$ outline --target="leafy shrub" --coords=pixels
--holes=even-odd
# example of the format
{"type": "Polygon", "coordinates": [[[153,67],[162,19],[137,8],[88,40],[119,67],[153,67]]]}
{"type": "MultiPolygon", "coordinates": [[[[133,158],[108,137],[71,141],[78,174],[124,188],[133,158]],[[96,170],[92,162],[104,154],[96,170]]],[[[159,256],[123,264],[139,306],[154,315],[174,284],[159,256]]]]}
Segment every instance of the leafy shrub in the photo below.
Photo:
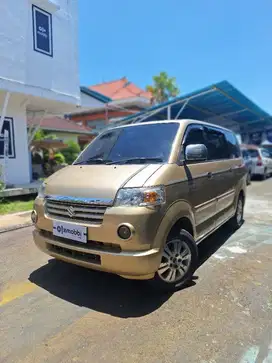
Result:
{"type": "Polygon", "coordinates": [[[62,153],[66,161],[66,163],[71,164],[72,164],[75,159],[76,159],[80,152],[81,152],[80,147],[77,143],[71,140],[67,142],[68,146],[67,148],[63,149],[62,148],[62,153]]]}
{"type": "Polygon", "coordinates": [[[54,155],[54,160],[55,160],[57,164],[64,164],[66,161],[64,155],[61,153],[59,152],[54,155]]]}

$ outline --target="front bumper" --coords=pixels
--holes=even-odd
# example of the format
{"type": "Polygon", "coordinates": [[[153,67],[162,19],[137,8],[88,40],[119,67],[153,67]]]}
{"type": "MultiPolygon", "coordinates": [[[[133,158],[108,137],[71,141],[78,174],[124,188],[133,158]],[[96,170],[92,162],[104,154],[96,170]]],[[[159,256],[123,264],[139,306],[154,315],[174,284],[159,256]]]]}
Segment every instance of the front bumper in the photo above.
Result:
{"type": "Polygon", "coordinates": [[[103,251],[96,249],[89,248],[84,245],[80,245],[69,241],[59,239],[48,233],[35,229],[33,233],[34,242],[40,250],[58,259],[88,268],[116,274],[126,278],[135,279],[149,279],[153,277],[159,266],[161,257],[159,249],[152,249],[144,251],[111,252],[103,251]]]}

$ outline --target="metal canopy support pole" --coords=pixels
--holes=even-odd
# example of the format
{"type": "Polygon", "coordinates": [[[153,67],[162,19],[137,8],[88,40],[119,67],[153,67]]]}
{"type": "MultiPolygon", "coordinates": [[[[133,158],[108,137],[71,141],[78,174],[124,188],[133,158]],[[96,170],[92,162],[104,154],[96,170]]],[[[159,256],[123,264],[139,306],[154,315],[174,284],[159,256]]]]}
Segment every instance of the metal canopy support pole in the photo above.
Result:
{"type": "Polygon", "coordinates": [[[186,99],[184,103],[181,107],[178,113],[175,118],[176,119],[178,119],[180,115],[188,104],[190,99],[188,99],[190,98],[186,99]]]}
{"type": "Polygon", "coordinates": [[[8,130],[4,130],[4,169],[3,178],[4,186],[6,186],[8,181],[7,170],[8,170],[8,166],[9,150],[9,134],[8,130]]]}
{"type": "MultiPolygon", "coordinates": [[[[141,122],[150,117],[154,115],[160,111],[168,107],[169,105],[169,103],[168,103],[164,105],[160,107],[159,107],[152,111],[152,109],[148,111],[144,112],[142,110],[142,114],[137,116],[137,114],[135,115],[135,119],[132,117],[134,116],[130,116],[128,117],[134,119],[134,121],[131,123],[141,122]],[[139,119],[137,118],[140,117],[139,119]]],[[[206,90],[195,95],[189,96],[187,99],[183,100],[178,100],[172,103],[171,102],[171,107],[180,103],[182,103],[187,100],[191,100],[195,98],[197,98],[203,95],[211,93],[215,91],[215,88],[211,88],[211,89],[206,90]]],[[[126,120],[128,118],[124,118],[126,119],[120,121],[120,125],[121,123],[127,124],[125,123],[131,120],[126,120]]]]}
{"type": "Polygon", "coordinates": [[[167,119],[170,120],[171,120],[171,106],[170,104],[167,108],[167,119]]]}
{"type": "MultiPolygon", "coordinates": [[[[9,134],[7,130],[5,130],[4,133],[4,166],[3,175],[0,177],[3,177],[4,186],[6,185],[7,179],[7,173],[8,153],[9,146],[8,142],[9,138],[9,134]]],[[[5,98],[3,108],[1,113],[0,124],[0,135],[1,135],[4,122],[6,115],[8,105],[10,97],[10,92],[7,92],[5,96],[5,98]]]]}

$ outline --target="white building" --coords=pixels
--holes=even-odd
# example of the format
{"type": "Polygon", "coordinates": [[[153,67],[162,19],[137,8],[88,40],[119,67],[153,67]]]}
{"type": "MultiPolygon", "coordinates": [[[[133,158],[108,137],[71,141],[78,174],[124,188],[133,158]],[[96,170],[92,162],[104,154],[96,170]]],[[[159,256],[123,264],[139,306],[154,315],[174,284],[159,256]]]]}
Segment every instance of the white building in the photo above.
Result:
{"type": "Polygon", "coordinates": [[[27,114],[42,118],[47,115],[62,115],[76,110],[80,105],[80,94],[78,64],[77,25],[78,21],[77,6],[78,0],[0,0],[0,11],[3,21],[0,22],[0,153],[0,165],[5,172],[7,184],[25,184],[30,182],[29,154],[27,128],[27,114]],[[4,158],[4,140],[3,135],[6,129],[9,136],[8,147],[8,157],[4,158]]]}

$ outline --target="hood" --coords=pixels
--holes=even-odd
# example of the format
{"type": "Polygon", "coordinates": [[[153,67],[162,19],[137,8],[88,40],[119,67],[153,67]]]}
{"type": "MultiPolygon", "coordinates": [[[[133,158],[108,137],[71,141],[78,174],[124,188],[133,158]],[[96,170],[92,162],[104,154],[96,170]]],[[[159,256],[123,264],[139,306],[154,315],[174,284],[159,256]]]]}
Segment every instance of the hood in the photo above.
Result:
{"type": "Polygon", "coordinates": [[[129,187],[141,187],[153,173],[161,167],[160,163],[151,165],[74,165],[63,168],[48,178],[45,183],[45,193],[48,195],[56,195],[77,197],[109,199],[109,200],[113,201],[118,190],[123,187],[129,182],[129,187]]]}

